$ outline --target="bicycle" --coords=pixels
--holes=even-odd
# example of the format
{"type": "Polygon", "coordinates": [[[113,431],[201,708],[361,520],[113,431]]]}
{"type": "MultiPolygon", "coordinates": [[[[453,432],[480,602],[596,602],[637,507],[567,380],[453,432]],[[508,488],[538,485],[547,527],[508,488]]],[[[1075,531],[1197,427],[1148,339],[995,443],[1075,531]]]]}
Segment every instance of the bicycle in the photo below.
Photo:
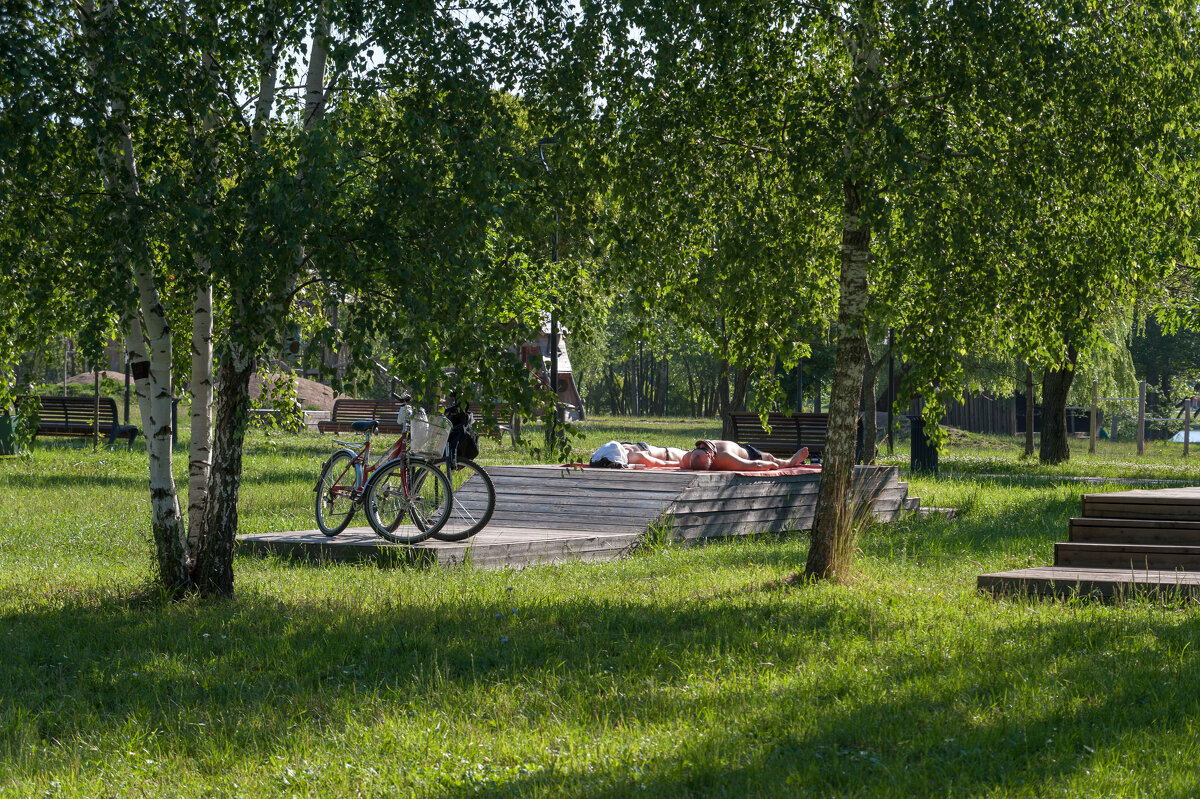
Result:
{"type": "Polygon", "coordinates": [[[400,413],[402,433],[384,455],[372,463],[370,459],[371,437],[379,428],[376,420],[355,421],[351,425],[352,430],[366,434],[364,442],[333,441],[344,448],[334,452],[325,463],[316,486],[315,510],[318,527],[325,536],[335,536],[344,531],[360,506],[364,506],[369,523],[376,533],[387,540],[408,544],[419,543],[440,530],[450,517],[452,490],[448,478],[426,458],[410,452],[409,443],[412,430],[406,397],[399,397],[405,404],[400,413]],[[407,517],[413,520],[412,525],[402,524],[407,517]]]}
{"type": "Polygon", "coordinates": [[[445,407],[443,414],[451,423],[454,429],[440,458],[432,461],[432,465],[444,473],[451,486],[452,500],[450,514],[444,525],[430,535],[435,539],[450,542],[465,540],[483,529],[490,520],[495,510],[496,493],[494,484],[489,474],[475,461],[458,453],[458,443],[469,434],[470,415],[456,402],[445,407]]]}

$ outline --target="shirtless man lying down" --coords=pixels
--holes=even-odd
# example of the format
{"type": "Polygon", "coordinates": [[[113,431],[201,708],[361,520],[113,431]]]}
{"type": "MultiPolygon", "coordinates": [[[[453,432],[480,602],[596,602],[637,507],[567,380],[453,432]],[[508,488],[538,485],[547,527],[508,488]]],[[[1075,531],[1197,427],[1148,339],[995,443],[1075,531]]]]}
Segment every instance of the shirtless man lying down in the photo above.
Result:
{"type": "Polygon", "coordinates": [[[680,468],[691,470],[735,471],[768,471],[799,466],[808,458],[809,452],[807,447],[802,448],[787,460],[783,461],[768,453],[764,453],[751,446],[740,445],[731,441],[697,440],[696,448],[685,454],[679,461],[680,468]]]}

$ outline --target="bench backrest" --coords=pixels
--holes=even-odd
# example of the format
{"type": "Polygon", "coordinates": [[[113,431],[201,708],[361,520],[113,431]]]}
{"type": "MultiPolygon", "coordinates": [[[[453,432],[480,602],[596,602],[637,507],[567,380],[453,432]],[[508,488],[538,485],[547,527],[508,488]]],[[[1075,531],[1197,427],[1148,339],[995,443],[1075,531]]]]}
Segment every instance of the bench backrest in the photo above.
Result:
{"type": "Polygon", "coordinates": [[[375,420],[394,423],[403,404],[395,401],[383,401],[348,399],[338,399],[334,401],[330,422],[345,423],[363,420],[375,420]]]}
{"type": "Polygon", "coordinates": [[[479,403],[469,403],[467,407],[468,413],[472,416],[473,420],[481,420],[486,416],[490,416],[494,419],[499,420],[506,420],[511,417],[511,412],[507,404],[499,403],[489,403],[486,409],[486,413],[483,405],[479,403]]]}
{"type": "Polygon", "coordinates": [[[741,443],[749,443],[761,450],[773,451],[777,450],[793,452],[799,449],[796,422],[788,415],[777,413],[768,414],[767,422],[771,429],[769,434],[762,424],[757,413],[750,412],[734,412],[729,415],[734,426],[735,440],[741,443]]]}
{"type": "MultiPolygon", "coordinates": [[[[39,425],[56,426],[79,425],[91,425],[96,417],[96,399],[91,397],[39,396],[39,425]]],[[[117,424],[117,410],[115,401],[109,397],[100,397],[99,402],[99,414],[98,419],[100,428],[110,428],[117,424]]]]}
{"type": "Polygon", "coordinates": [[[804,446],[817,453],[825,448],[828,424],[828,413],[796,413],[792,414],[770,413],[767,420],[772,432],[767,433],[756,412],[732,412],[730,418],[734,427],[735,441],[744,444],[749,443],[762,450],[778,455],[782,453],[789,454],[804,446]]]}
{"type": "Polygon", "coordinates": [[[798,413],[793,415],[797,425],[798,433],[802,445],[812,448],[825,448],[828,427],[828,413],[798,413]]]}

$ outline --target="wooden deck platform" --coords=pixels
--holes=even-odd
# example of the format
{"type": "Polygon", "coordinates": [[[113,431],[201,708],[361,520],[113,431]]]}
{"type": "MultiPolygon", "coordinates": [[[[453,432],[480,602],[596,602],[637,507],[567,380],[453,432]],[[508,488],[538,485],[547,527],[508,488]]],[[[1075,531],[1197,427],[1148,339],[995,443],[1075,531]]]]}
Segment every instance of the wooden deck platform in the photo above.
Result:
{"type": "MultiPolygon", "coordinates": [[[[573,559],[613,559],[632,549],[649,534],[667,534],[680,541],[811,528],[820,474],[774,476],[682,471],[573,469],[555,466],[500,466],[487,468],[497,488],[496,511],[488,527],[464,543],[429,541],[412,547],[385,542],[366,527],[352,527],[332,539],[315,530],[239,536],[239,550],[313,559],[344,560],[394,560],[398,562],[453,564],[467,562],[480,567],[522,566],[573,559]]],[[[880,520],[889,521],[918,503],[907,496],[907,484],[899,481],[895,466],[856,467],[855,494],[880,520]]]]}
{"type": "Polygon", "coordinates": [[[1091,568],[1085,569],[1052,566],[1037,567],[978,576],[978,588],[996,596],[1020,594],[1060,598],[1083,597],[1106,599],[1136,595],[1145,595],[1170,599],[1178,597],[1195,598],[1200,595],[1200,572],[1164,570],[1131,570],[1091,568]]]}
{"type": "Polygon", "coordinates": [[[1088,596],[1103,598],[1141,594],[1166,597],[1200,597],[1200,486],[1082,495],[1082,516],[1070,520],[1067,542],[1055,543],[1055,565],[978,576],[978,588],[993,594],[1020,593],[1044,596],[1088,596]]]}

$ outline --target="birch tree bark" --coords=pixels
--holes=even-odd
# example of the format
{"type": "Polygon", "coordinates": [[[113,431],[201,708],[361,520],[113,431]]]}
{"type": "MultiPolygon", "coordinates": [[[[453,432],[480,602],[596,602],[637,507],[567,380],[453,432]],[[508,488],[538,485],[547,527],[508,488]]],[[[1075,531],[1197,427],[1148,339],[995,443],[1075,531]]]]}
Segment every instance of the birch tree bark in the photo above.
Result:
{"type": "MultiPolygon", "coordinates": [[[[214,392],[213,387],[213,290],[210,280],[197,289],[193,310],[191,380],[189,385],[191,437],[189,447],[188,520],[188,543],[189,555],[193,560],[203,535],[211,461],[212,414],[214,392]]],[[[204,269],[203,274],[209,274],[209,269],[204,269]]]]}
{"type": "Polygon", "coordinates": [[[847,138],[842,151],[848,177],[844,179],[836,354],[829,406],[829,425],[810,549],[805,568],[806,577],[838,578],[848,569],[854,556],[856,531],[851,487],[856,452],[858,411],[862,395],[864,367],[869,355],[866,343],[866,313],[869,300],[868,273],[872,229],[862,218],[865,194],[869,189],[872,160],[871,141],[880,91],[879,8],[875,0],[867,0],[852,7],[853,21],[843,35],[850,60],[851,82],[847,138]]]}
{"type": "MultiPolygon", "coordinates": [[[[209,475],[203,529],[198,542],[195,578],[201,592],[229,596],[235,587],[232,564],[238,517],[237,507],[242,466],[242,449],[249,406],[248,385],[255,368],[255,351],[245,342],[258,340],[254,334],[264,320],[254,301],[254,286],[236,282],[230,289],[233,311],[218,378],[219,397],[213,429],[212,460],[209,475]]],[[[259,83],[249,145],[251,153],[261,150],[275,102],[278,80],[279,56],[273,19],[264,19],[259,40],[259,83]]]]}
{"type": "MultiPolygon", "coordinates": [[[[150,265],[125,241],[119,249],[131,274],[140,310],[139,324],[131,329],[129,340],[132,361],[138,371],[138,390],[148,454],[153,534],[160,581],[169,592],[180,593],[190,586],[186,543],[172,468],[172,353],[171,330],[150,265]]],[[[127,214],[140,205],[140,186],[135,148],[130,131],[125,88],[120,85],[119,76],[101,74],[97,58],[108,26],[116,24],[115,4],[109,0],[98,6],[89,0],[78,7],[84,37],[89,40],[89,50],[97,59],[89,63],[90,90],[97,107],[105,118],[97,144],[97,156],[105,184],[127,214]]],[[[134,227],[127,218],[119,222],[127,231],[134,227]]]]}
{"type": "MultiPolygon", "coordinates": [[[[209,256],[199,249],[193,257],[199,283],[192,305],[191,365],[189,386],[190,418],[188,499],[188,543],[189,560],[193,568],[204,532],[208,486],[211,468],[212,418],[214,393],[213,374],[213,297],[212,266],[209,256]]],[[[202,122],[198,136],[192,121],[192,145],[197,163],[193,180],[199,186],[205,186],[215,175],[217,165],[211,138],[216,127],[216,108],[205,107],[202,122]]],[[[197,240],[203,241],[212,234],[212,201],[207,197],[199,216],[197,240]]],[[[201,57],[201,74],[210,86],[216,86],[215,58],[207,52],[201,57]]]]}
{"type": "Polygon", "coordinates": [[[846,207],[843,227],[836,359],[829,408],[829,425],[810,549],[805,569],[806,575],[823,578],[835,578],[844,573],[853,558],[855,539],[851,486],[855,455],[857,413],[861,396],[864,365],[867,357],[865,342],[865,313],[868,301],[867,270],[871,231],[860,220],[861,200],[859,187],[847,181],[845,188],[846,207]]]}
{"type": "MultiPolygon", "coordinates": [[[[265,341],[271,329],[287,314],[297,275],[305,260],[302,249],[296,253],[295,269],[276,285],[264,290],[255,279],[240,281],[231,286],[230,299],[235,312],[231,317],[229,336],[222,353],[219,381],[219,403],[214,427],[212,457],[203,534],[197,557],[196,580],[201,592],[229,596],[234,590],[233,551],[237,530],[243,444],[250,403],[248,385],[256,367],[257,342],[265,341]]],[[[321,120],[329,91],[324,84],[329,33],[329,26],[323,11],[317,13],[306,87],[306,103],[302,120],[304,132],[311,131],[321,120]]],[[[250,150],[260,150],[275,102],[280,58],[275,44],[276,32],[265,24],[261,38],[260,80],[250,150]]],[[[304,180],[303,166],[299,178],[304,180]]]]}

